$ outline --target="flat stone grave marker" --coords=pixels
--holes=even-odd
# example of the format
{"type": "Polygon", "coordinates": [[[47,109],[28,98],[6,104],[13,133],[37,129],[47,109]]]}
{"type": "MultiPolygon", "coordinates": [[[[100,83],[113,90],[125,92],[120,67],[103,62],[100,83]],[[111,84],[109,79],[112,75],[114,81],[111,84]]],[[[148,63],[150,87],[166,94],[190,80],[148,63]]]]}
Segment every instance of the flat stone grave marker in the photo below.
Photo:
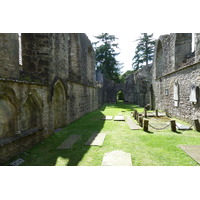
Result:
{"type": "Polygon", "coordinates": [[[133,122],[127,121],[127,123],[130,128],[130,129],[135,130],[140,130],[141,128],[141,127],[133,122]]]}
{"type": "Polygon", "coordinates": [[[192,128],[182,124],[178,123],[176,123],[178,130],[192,130],[192,128]]]}
{"type": "Polygon", "coordinates": [[[55,133],[60,131],[64,128],[57,128],[59,129],[55,129],[54,132],[55,133]]]}
{"type": "Polygon", "coordinates": [[[200,164],[200,145],[178,145],[179,149],[180,148],[192,158],[199,164],[200,164]]]}
{"type": "Polygon", "coordinates": [[[114,121],[125,121],[125,120],[124,116],[115,116],[114,119],[114,121]]]}
{"type": "Polygon", "coordinates": [[[25,161],[21,158],[20,158],[15,161],[9,164],[12,166],[18,166],[25,161]]]}
{"type": "Polygon", "coordinates": [[[92,135],[85,144],[86,145],[95,146],[99,146],[103,145],[104,140],[106,136],[106,134],[102,133],[96,133],[92,135]]]}
{"type": "Polygon", "coordinates": [[[135,130],[139,130],[142,128],[134,122],[133,121],[131,118],[127,118],[127,123],[130,128],[130,129],[135,130]]]}
{"type": "Polygon", "coordinates": [[[103,120],[112,120],[113,118],[113,116],[105,116],[105,117],[101,119],[103,120]]]}
{"type": "Polygon", "coordinates": [[[130,153],[126,153],[120,150],[116,150],[108,153],[105,153],[103,158],[102,165],[103,166],[132,166],[131,154],[130,153]]]}
{"type": "Polygon", "coordinates": [[[57,149],[70,149],[75,142],[82,136],[80,135],[72,134],[74,135],[71,135],[65,140],[64,141],[60,146],[59,145],[57,149]]]}

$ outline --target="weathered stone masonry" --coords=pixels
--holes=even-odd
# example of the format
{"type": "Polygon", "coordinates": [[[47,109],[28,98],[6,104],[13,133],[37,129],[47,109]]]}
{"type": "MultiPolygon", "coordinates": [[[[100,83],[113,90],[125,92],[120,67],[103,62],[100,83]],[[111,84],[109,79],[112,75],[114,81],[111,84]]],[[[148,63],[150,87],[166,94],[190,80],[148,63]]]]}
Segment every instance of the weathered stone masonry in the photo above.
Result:
{"type": "Polygon", "coordinates": [[[22,48],[22,66],[19,65],[19,50],[18,34],[0,34],[0,163],[32,146],[37,143],[50,134],[56,129],[64,126],[84,115],[98,108],[102,102],[98,100],[98,90],[96,85],[95,72],[95,66],[94,52],[91,43],[85,34],[43,34],[36,33],[32,34],[21,34],[22,48]]]}
{"type": "Polygon", "coordinates": [[[200,53],[199,49],[200,45],[200,34],[195,34],[195,52],[191,52],[192,38],[192,34],[186,33],[175,33],[173,34],[160,36],[156,44],[155,51],[154,62],[152,70],[152,76],[153,92],[155,97],[152,101],[156,106],[157,109],[166,110],[168,114],[190,122],[195,119],[200,119],[200,97],[199,93],[200,81],[200,53]]]}

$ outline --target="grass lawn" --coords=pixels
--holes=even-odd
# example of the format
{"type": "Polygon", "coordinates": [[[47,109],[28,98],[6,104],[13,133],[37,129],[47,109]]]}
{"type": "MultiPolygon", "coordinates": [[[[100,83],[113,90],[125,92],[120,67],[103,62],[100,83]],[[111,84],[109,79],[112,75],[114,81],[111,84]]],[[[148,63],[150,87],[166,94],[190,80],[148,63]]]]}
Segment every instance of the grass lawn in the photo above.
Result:
{"type": "MultiPolygon", "coordinates": [[[[151,132],[147,133],[142,130],[131,130],[126,122],[109,120],[105,121],[100,119],[104,116],[109,115],[115,116],[121,113],[126,117],[124,118],[130,117],[130,112],[138,106],[128,104],[119,103],[115,104],[106,104],[102,109],[94,111],[75,121],[60,131],[54,134],[41,143],[29,150],[7,162],[6,165],[20,157],[26,161],[20,165],[29,166],[101,166],[104,153],[110,152],[114,150],[121,150],[131,154],[133,166],[195,166],[199,165],[176,145],[200,145],[200,133],[192,130],[188,131],[182,131],[178,133],[173,132],[168,129],[160,131],[151,130],[151,132]],[[84,144],[92,134],[100,132],[107,134],[102,146],[85,146],[84,144]],[[56,149],[70,134],[80,134],[81,137],[70,150],[56,149]]],[[[142,112],[143,108],[137,108],[142,112]]],[[[153,125],[157,125],[155,121],[153,125]]]]}

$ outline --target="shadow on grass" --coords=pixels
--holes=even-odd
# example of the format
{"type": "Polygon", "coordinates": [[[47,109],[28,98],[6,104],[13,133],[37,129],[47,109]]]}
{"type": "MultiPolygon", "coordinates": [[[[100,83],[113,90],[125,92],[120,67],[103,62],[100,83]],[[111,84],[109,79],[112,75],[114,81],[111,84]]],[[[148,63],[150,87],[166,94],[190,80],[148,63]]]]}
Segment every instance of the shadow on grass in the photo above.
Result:
{"type": "Polygon", "coordinates": [[[59,131],[56,132],[50,136],[42,142],[36,145],[32,148],[19,155],[14,157],[5,163],[4,166],[9,166],[11,162],[12,162],[19,158],[21,158],[26,161],[20,165],[25,166],[53,166],[58,165],[77,166],[91,147],[92,146],[86,146],[84,145],[91,136],[92,135],[100,132],[104,125],[105,121],[101,119],[106,116],[99,110],[87,114],[84,116],[73,122],[59,131]],[[74,134],[81,135],[81,138],[73,144],[73,146],[69,149],[57,149],[57,147],[61,145],[69,136],[74,134]]]}
{"type": "MultiPolygon", "coordinates": [[[[60,131],[56,132],[48,138],[39,144],[35,145],[34,147],[27,151],[13,158],[4,165],[8,166],[12,162],[18,158],[24,159],[26,161],[21,165],[28,166],[53,166],[58,165],[73,166],[77,166],[82,160],[89,150],[90,150],[91,146],[86,146],[85,144],[90,137],[94,134],[101,132],[101,131],[104,126],[105,120],[101,120],[106,116],[100,111],[105,110],[106,106],[129,110],[133,111],[134,105],[128,104],[118,103],[116,104],[106,104],[100,109],[87,114],[65,127],[60,131]],[[57,147],[61,145],[69,136],[75,134],[81,135],[80,139],[74,143],[71,149],[57,149],[57,147]]],[[[83,162],[85,162],[89,165],[90,161],[88,160],[83,162]]],[[[147,132],[150,133],[152,132],[147,132]]]]}

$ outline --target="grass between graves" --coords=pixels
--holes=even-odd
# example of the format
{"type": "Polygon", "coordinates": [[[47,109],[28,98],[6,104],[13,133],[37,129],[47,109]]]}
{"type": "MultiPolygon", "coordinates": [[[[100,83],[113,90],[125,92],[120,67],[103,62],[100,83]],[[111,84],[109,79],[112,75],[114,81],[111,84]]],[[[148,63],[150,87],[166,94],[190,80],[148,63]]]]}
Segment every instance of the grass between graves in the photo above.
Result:
{"type": "MultiPolygon", "coordinates": [[[[103,158],[104,154],[116,150],[121,150],[131,154],[133,166],[194,166],[199,165],[176,145],[200,145],[200,133],[193,130],[187,131],[182,131],[178,133],[171,132],[168,127],[166,130],[158,131],[152,129],[149,133],[145,132],[142,130],[131,130],[126,122],[122,121],[106,120],[108,121],[100,120],[104,116],[115,116],[121,113],[127,118],[131,116],[130,113],[135,108],[142,112],[144,108],[138,108],[138,106],[128,104],[119,103],[115,104],[105,104],[102,109],[94,111],[75,121],[60,131],[54,134],[41,143],[29,150],[7,162],[7,165],[18,158],[22,158],[26,161],[20,165],[31,166],[100,166],[103,158]],[[107,134],[102,146],[85,146],[84,144],[92,134],[101,132],[107,134]],[[81,137],[70,150],[56,149],[70,134],[80,134],[81,137]]],[[[159,119],[155,119],[151,122],[155,125],[160,125],[159,119]]]]}

